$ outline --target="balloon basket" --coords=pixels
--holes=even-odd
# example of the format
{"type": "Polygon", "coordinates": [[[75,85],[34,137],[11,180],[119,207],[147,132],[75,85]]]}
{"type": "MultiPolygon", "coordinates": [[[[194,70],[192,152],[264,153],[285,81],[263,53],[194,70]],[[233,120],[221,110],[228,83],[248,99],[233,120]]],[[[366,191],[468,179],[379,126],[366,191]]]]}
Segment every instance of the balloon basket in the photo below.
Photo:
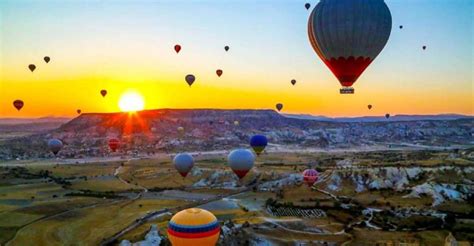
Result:
{"type": "Polygon", "coordinates": [[[350,87],[344,87],[340,89],[340,94],[354,94],[354,88],[350,87]]]}

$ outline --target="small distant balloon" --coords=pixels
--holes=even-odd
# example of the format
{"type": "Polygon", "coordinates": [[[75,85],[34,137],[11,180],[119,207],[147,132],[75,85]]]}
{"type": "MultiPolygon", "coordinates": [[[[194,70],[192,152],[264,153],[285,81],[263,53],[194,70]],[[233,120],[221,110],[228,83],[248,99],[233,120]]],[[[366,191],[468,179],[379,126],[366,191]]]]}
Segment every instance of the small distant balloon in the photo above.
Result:
{"type": "Polygon", "coordinates": [[[100,91],[100,93],[104,98],[107,94],[107,90],[104,89],[100,91]]]}
{"type": "Polygon", "coordinates": [[[294,79],[292,79],[291,82],[292,85],[295,85],[296,84],[296,80],[294,79]]]}
{"type": "Polygon", "coordinates": [[[305,169],[303,173],[303,181],[310,187],[314,185],[314,184],[318,179],[319,174],[316,170],[312,169],[305,169]]]}
{"type": "Polygon", "coordinates": [[[311,6],[311,4],[309,3],[305,3],[305,7],[307,11],[311,6]]]}
{"type": "Polygon", "coordinates": [[[226,52],[229,51],[230,47],[229,49],[229,46],[225,46],[224,48],[226,52]]]}
{"type": "Polygon", "coordinates": [[[372,105],[370,104],[367,106],[369,110],[372,108],[372,105]]]}
{"type": "Polygon", "coordinates": [[[116,152],[116,151],[119,147],[120,146],[120,142],[119,140],[115,138],[112,138],[108,140],[108,144],[109,148],[113,151],[111,152],[116,152]]]}
{"type": "Polygon", "coordinates": [[[81,109],[78,109],[76,110],[77,114],[81,114],[82,110],[81,112],[81,109]]]}
{"type": "Polygon", "coordinates": [[[403,29],[403,25],[400,25],[399,28],[402,29],[403,29]]]}
{"type": "Polygon", "coordinates": [[[426,46],[422,46],[422,49],[425,50],[426,50],[427,47],[426,46]]]}
{"type": "Polygon", "coordinates": [[[390,114],[386,113],[388,114],[385,114],[385,117],[386,119],[390,118],[390,114]]]}
{"type": "Polygon", "coordinates": [[[181,48],[182,47],[178,44],[177,43],[174,47],[175,52],[178,53],[180,52],[181,48]]]}
{"type": "Polygon", "coordinates": [[[63,144],[60,140],[56,139],[50,139],[48,142],[48,147],[51,152],[55,155],[62,149],[63,145],[63,144]]]}
{"type": "Polygon", "coordinates": [[[49,56],[45,56],[44,59],[44,60],[47,64],[48,62],[49,64],[50,58],[49,56]]]}
{"type": "Polygon", "coordinates": [[[33,72],[36,68],[37,67],[33,64],[29,64],[29,66],[28,67],[31,72],[33,72]]]}
{"type": "Polygon", "coordinates": [[[187,74],[189,75],[186,75],[185,79],[189,86],[191,86],[195,81],[195,76],[191,74],[187,74]]]}
{"type": "Polygon", "coordinates": [[[14,107],[19,111],[21,110],[24,105],[24,102],[21,100],[15,100],[13,103],[14,107]]]}
{"type": "Polygon", "coordinates": [[[234,125],[237,126],[239,126],[240,122],[239,124],[239,121],[235,120],[237,121],[234,121],[234,125]]]}
{"type": "Polygon", "coordinates": [[[283,104],[279,103],[276,104],[276,109],[279,111],[281,111],[283,107],[283,104]]]}
{"type": "Polygon", "coordinates": [[[216,70],[216,74],[218,75],[219,78],[223,73],[224,72],[220,69],[216,70]]]}

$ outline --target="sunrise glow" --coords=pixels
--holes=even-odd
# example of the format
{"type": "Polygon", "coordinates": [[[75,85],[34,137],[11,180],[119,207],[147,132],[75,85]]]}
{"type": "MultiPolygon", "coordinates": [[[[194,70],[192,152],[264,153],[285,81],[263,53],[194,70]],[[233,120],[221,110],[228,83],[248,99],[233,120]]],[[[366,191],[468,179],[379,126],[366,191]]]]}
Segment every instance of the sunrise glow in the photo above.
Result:
{"type": "Polygon", "coordinates": [[[121,96],[118,104],[121,111],[124,112],[134,112],[139,111],[144,109],[144,99],[139,93],[131,91],[133,92],[127,92],[125,93],[121,96]]]}

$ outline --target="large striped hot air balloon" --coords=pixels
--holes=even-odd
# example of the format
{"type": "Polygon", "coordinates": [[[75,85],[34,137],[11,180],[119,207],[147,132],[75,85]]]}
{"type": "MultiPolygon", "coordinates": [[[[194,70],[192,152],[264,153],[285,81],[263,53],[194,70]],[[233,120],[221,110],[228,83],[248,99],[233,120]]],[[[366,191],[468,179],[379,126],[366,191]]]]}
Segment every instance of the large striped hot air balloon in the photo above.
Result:
{"type": "Polygon", "coordinates": [[[354,89],[351,87],[382,50],[388,41],[391,32],[392,20],[390,10],[383,0],[321,0],[313,10],[309,18],[308,25],[308,33],[311,44],[317,54],[329,68],[337,78],[343,87],[340,91],[340,94],[353,93],[354,89]]]}
{"type": "Polygon", "coordinates": [[[220,234],[220,226],[216,217],[210,212],[206,210],[197,208],[193,208],[189,209],[186,209],[179,212],[174,215],[169,222],[168,227],[168,237],[173,246],[212,246],[216,244],[220,234]]]}

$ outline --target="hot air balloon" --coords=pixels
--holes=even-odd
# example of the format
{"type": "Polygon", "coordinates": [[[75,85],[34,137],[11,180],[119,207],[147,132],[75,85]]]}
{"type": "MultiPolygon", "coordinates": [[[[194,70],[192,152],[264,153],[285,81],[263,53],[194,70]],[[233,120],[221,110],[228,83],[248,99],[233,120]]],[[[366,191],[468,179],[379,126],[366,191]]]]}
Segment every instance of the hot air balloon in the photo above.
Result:
{"type": "Polygon", "coordinates": [[[115,138],[112,138],[108,140],[108,144],[109,148],[113,151],[111,152],[116,152],[116,151],[119,147],[120,146],[120,142],[119,140],[115,138]]]}
{"type": "Polygon", "coordinates": [[[178,134],[181,138],[184,134],[184,127],[180,126],[178,127],[177,128],[178,134]]]}
{"type": "Polygon", "coordinates": [[[19,111],[21,110],[24,105],[24,102],[21,100],[16,100],[13,102],[13,106],[19,111]]]}
{"type": "Polygon", "coordinates": [[[426,50],[427,47],[426,46],[422,46],[422,49],[425,50],[426,50]]]}
{"type": "Polygon", "coordinates": [[[100,91],[100,93],[104,98],[107,94],[107,90],[104,89],[100,91]]]}
{"type": "Polygon", "coordinates": [[[62,149],[63,145],[63,144],[60,140],[56,139],[50,139],[48,142],[48,147],[51,152],[55,155],[62,149]]]}
{"type": "Polygon", "coordinates": [[[190,86],[194,83],[195,79],[195,76],[191,74],[187,74],[189,75],[186,75],[185,79],[189,86],[190,86]]]}
{"type": "Polygon", "coordinates": [[[179,212],[174,215],[169,222],[167,231],[169,240],[173,246],[187,246],[191,245],[198,246],[215,246],[218,240],[220,233],[220,226],[216,217],[210,212],[206,210],[198,208],[189,208],[191,209],[186,209],[179,212]]]}
{"type": "Polygon", "coordinates": [[[369,110],[372,108],[372,105],[370,104],[367,106],[369,110]]]}
{"type": "Polygon", "coordinates": [[[229,49],[229,46],[225,46],[224,48],[226,52],[229,51],[230,47],[229,49]]]}
{"type": "Polygon", "coordinates": [[[309,3],[305,3],[305,7],[307,11],[311,6],[311,4],[309,3]]]}
{"type": "Polygon", "coordinates": [[[81,109],[78,109],[76,110],[77,114],[81,114],[82,110],[81,112],[81,109]]]}
{"type": "Polygon", "coordinates": [[[321,0],[313,10],[309,18],[308,25],[308,32],[310,43],[317,54],[333,73],[337,78],[342,86],[340,90],[340,94],[354,93],[354,89],[351,87],[382,50],[387,42],[391,33],[392,19],[390,11],[383,0],[367,0],[363,1],[341,0],[321,0]]]}
{"type": "Polygon", "coordinates": [[[28,67],[31,72],[33,72],[36,68],[37,67],[33,64],[29,64],[28,67]]]}
{"type": "Polygon", "coordinates": [[[294,79],[292,79],[291,82],[292,85],[295,85],[296,84],[296,80],[294,79]]]}
{"type": "Polygon", "coordinates": [[[240,122],[239,124],[239,121],[235,120],[237,121],[234,121],[234,125],[237,126],[239,126],[240,122]]]}
{"type": "Polygon", "coordinates": [[[46,63],[49,63],[50,59],[50,57],[48,56],[46,56],[43,58],[46,63]]]}
{"type": "Polygon", "coordinates": [[[181,48],[182,47],[178,44],[177,43],[174,47],[175,52],[178,53],[180,52],[181,48]]]}
{"type": "Polygon", "coordinates": [[[279,103],[276,104],[276,109],[279,111],[281,111],[282,107],[283,109],[283,104],[279,103]]]}
{"type": "Polygon", "coordinates": [[[223,73],[224,72],[220,69],[216,70],[216,74],[218,75],[219,78],[223,73]]]}
{"type": "Polygon", "coordinates": [[[241,179],[243,178],[254,165],[255,157],[253,153],[250,150],[246,149],[238,149],[231,151],[229,155],[228,156],[228,161],[229,165],[235,174],[241,179]]]}
{"type": "Polygon", "coordinates": [[[385,117],[386,119],[390,118],[390,114],[386,113],[388,114],[385,114],[385,117]]]}
{"type": "Polygon", "coordinates": [[[401,25],[400,24],[399,29],[403,29],[403,25],[401,25]]]}
{"type": "Polygon", "coordinates": [[[268,142],[267,138],[263,135],[255,135],[251,137],[250,141],[250,145],[253,149],[257,155],[260,155],[268,144],[268,142]]]}
{"type": "Polygon", "coordinates": [[[194,166],[194,162],[193,158],[190,154],[186,153],[180,153],[174,157],[173,161],[175,168],[180,174],[182,177],[186,177],[188,173],[193,167],[194,166]]]}
{"type": "Polygon", "coordinates": [[[303,173],[303,180],[310,188],[318,179],[318,177],[319,175],[317,171],[313,169],[305,169],[303,173]]]}

